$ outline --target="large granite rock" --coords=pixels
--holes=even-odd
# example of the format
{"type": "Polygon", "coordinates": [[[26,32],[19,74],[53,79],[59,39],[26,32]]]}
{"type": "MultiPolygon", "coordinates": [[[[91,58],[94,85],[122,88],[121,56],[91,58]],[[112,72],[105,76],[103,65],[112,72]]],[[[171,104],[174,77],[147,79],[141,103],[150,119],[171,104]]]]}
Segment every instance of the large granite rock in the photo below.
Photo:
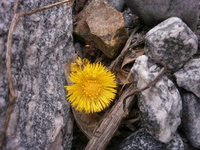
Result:
{"type": "Polygon", "coordinates": [[[106,55],[111,58],[115,56],[116,56],[123,46],[126,41],[128,37],[128,34],[126,29],[125,28],[124,20],[123,15],[121,12],[119,12],[110,6],[109,5],[105,0],[94,0],[87,6],[86,6],[84,10],[80,12],[77,16],[77,23],[75,27],[74,28],[74,32],[78,37],[78,38],[82,40],[86,43],[91,45],[99,49],[106,55]],[[108,15],[108,14],[112,14],[113,15],[108,15]]]}
{"type": "Polygon", "coordinates": [[[176,133],[177,134],[173,135],[172,140],[166,144],[156,140],[156,139],[147,132],[142,128],[129,136],[121,143],[119,148],[117,149],[120,150],[184,150],[184,146],[180,136],[176,133]]]}
{"type": "Polygon", "coordinates": [[[172,17],[164,21],[152,29],[146,34],[145,40],[145,54],[148,56],[158,60],[161,60],[168,64],[169,69],[173,70],[171,71],[176,71],[182,67],[186,61],[187,61],[197,52],[198,42],[197,36],[192,32],[182,20],[176,17],[172,17]]]}
{"type": "MultiPolygon", "coordinates": [[[[12,55],[12,72],[14,79],[14,83],[18,97],[17,97],[13,112],[11,116],[7,132],[6,142],[3,149],[8,150],[45,150],[49,149],[64,150],[70,150],[72,141],[72,124],[69,112],[70,110],[70,104],[66,101],[64,85],[66,85],[64,73],[64,65],[74,53],[72,33],[72,13],[71,4],[63,4],[63,5],[51,8],[20,18],[13,34],[12,55]]],[[[0,98],[1,102],[0,121],[0,127],[2,128],[5,117],[5,112],[9,101],[10,93],[8,90],[8,85],[5,61],[5,55],[7,36],[13,13],[13,6],[16,0],[7,0],[0,2],[0,55],[0,98]]],[[[24,12],[57,2],[57,0],[35,0],[33,1],[20,1],[19,8],[19,12],[24,12]]]]}
{"type": "Polygon", "coordinates": [[[182,97],[183,101],[183,112],[182,121],[183,131],[184,131],[186,136],[189,141],[195,148],[199,148],[200,150],[200,98],[199,98],[193,94],[184,92],[182,97]]]}
{"type": "Polygon", "coordinates": [[[197,59],[192,59],[187,62],[184,66],[184,67],[174,74],[175,75],[178,86],[179,86],[187,90],[192,92],[197,95],[200,99],[200,58],[195,58],[197,59]]]}
{"type": "Polygon", "coordinates": [[[126,3],[128,7],[130,7],[133,12],[140,17],[143,22],[148,26],[152,28],[153,27],[166,19],[172,17],[177,17],[181,18],[194,32],[196,30],[197,26],[199,11],[198,13],[199,0],[126,0],[126,3]]]}
{"type": "MultiPolygon", "coordinates": [[[[182,103],[181,98],[179,92],[176,88],[172,81],[171,81],[164,75],[161,80],[160,80],[154,85],[144,91],[140,92],[138,100],[138,106],[141,112],[141,116],[142,126],[154,137],[158,140],[164,143],[168,142],[172,139],[175,132],[176,132],[177,128],[181,122],[180,116],[181,118],[182,103]]],[[[148,61],[148,56],[143,55],[138,57],[135,62],[131,70],[132,75],[133,75],[137,85],[137,88],[140,89],[144,87],[155,78],[160,72],[160,68],[152,62],[148,61]]]]}

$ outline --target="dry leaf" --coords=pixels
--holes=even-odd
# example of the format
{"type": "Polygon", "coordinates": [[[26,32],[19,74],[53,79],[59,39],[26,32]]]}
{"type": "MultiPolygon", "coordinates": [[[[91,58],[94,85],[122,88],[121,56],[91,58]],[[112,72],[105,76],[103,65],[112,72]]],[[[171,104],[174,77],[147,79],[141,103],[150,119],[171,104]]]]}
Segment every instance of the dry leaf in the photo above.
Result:
{"type": "Polygon", "coordinates": [[[133,50],[129,51],[131,50],[127,51],[127,52],[124,58],[123,62],[121,66],[121,70],[122,69],[128,64],[133,63],[136,59],[138,57],[144,54],[144,49],[135,49],[137,50],[133,50]]]}
{"type": "Polygon", "coordinates": [[[80,129],[87,137],[89,139],[91,138],[95,129],[98,125],[100,121],[102,118],[102,116],[101,116],[96,113],[86,114],[83,112],[76,111],[73,107],[72,109],[74,116],[75,119],[77,124],[80,129]]]}

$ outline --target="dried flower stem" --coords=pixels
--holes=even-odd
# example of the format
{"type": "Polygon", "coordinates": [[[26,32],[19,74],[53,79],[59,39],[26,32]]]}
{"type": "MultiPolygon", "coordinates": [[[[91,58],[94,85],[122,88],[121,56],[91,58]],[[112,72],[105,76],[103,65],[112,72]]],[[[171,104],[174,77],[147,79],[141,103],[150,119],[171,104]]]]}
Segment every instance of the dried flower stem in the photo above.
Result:
{"type": "Polygon", "coordinates": [[[27,15],[29,15],[37,12],[40,11],[56,6],[66,3],[74,0],[67,0],[49,5],[33,10],[27,12],[21,13],[17,13],[18,6],[19,4],[19,0],[16,0],[16,2],[14,8],[14,15],[11,22],[7,39],[6,57],[6,64],[8,80],[10,92],[11,94],[9,102],[10,102],[8,107],[6,111],[5,121],[3,126],[2,131],[0,138],[0,149],[2,149],[6,139],[6,134],[8,127],[11,115],[12,114],[15,102],[16,98],[17,100],[17,95],[16,93],[11,70],[11,57],[12,39],[13,39],[12,37],[14,29],[20,17],[27,15]]]}

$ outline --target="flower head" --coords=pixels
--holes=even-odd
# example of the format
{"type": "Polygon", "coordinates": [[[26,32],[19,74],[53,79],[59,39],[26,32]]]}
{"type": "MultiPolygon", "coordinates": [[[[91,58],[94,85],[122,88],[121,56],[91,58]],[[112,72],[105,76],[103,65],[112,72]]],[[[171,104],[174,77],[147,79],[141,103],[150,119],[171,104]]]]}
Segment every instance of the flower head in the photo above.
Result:
{"type": "Polygon", "coordinates": [[[68,92],[67,97],[68,95],[68,100],[75,109],[79,111],[83,111],[86,113],[100,112],[101,111],[110,105],[111,101],[114,99],[116,91],[115,87],[116,87],[115,77],[113,73],[112,73],[105,67],[100,63],[93,64],[89,63],[86,63],[82,69],[78,69],[70,74],[70,79],[72,83],[73,81],[73,85],[69,86],[65,86],[68,92]]]}
{"type": "Polygon", "coordinates": [[[90,63],[88,59],[84,58],[85,59],[81,59],[79,56],[76,60],[76,62],[71,64],[71,71],[74,72],[79,71],[77,70],[82,70],[86,64],[90,63]]]}

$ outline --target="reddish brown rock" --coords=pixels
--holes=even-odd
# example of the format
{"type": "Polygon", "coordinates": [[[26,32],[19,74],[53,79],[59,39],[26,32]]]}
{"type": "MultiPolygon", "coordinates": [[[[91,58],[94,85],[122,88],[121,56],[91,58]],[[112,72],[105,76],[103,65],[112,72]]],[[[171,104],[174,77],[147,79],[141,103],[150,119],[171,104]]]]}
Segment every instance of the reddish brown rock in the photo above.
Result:
{"type": "Polygon", "coordinates": [[[91,45],[99,49],[106,55],[111,58],[115,57],[117,54],[121,49],[126,41],[128,37],[128,34],[126,29],[125,28],[123,14],[117,11],[108,5],[107,1],[97,0],[93,0],[86,8],[77,15],[77,23],[75,27],[74,28],[74,32],[78,37],[78,38],[91,45]]]}

